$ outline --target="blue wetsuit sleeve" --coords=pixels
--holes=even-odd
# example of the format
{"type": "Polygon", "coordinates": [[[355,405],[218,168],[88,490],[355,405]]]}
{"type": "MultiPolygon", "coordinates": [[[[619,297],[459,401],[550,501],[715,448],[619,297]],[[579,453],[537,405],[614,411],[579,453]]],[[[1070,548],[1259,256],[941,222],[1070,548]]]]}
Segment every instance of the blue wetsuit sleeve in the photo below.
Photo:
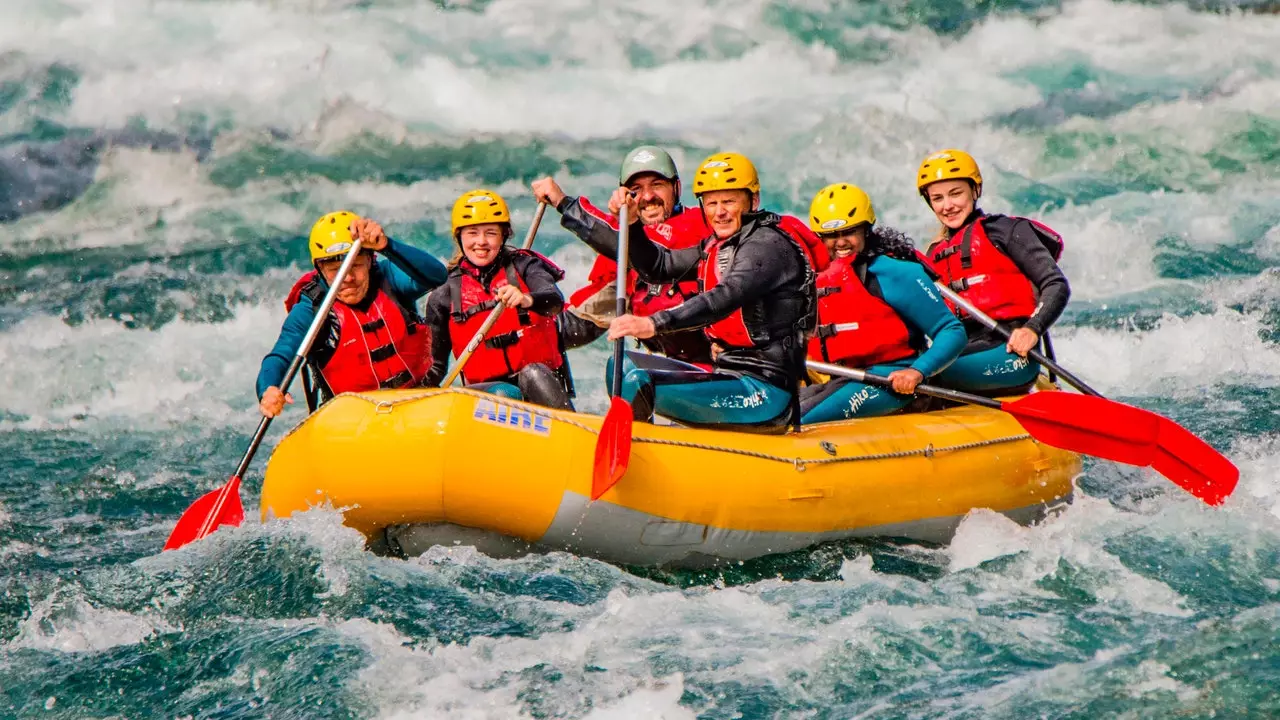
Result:
{"type": "Polygon", "coordinates": [[[380,261],[379,265],[389,289],[399,300],[409,305],[446,281],[447,269],[438,259],[421,249],[389,238],[387,247],[381,253],[387,262],[380,261]]]}
{"type": "Polygon", "coordinates": [[[967,344],[967,336],[960,321],[954,316],[934,288],[930,279],[922,267],[916,263],[897,260],[882,256],[868,267],[868,271],[874,273],[879,281],[884,300],[899,314],[910,329],[931,339],[932,344],[911,363],[910,367],[917,370],[927,379],[947,368],[961,353],[967,344]]]}
{"type": "Polygon", "coordinates": [[[280,335],[269,353],[263,359],[256,383],[256,392],[259,399],[269,387],[279,386],[304,339],[316,315],[315,308],[310,299],[303,295],[289,312],[283,324],[280,335]]]}

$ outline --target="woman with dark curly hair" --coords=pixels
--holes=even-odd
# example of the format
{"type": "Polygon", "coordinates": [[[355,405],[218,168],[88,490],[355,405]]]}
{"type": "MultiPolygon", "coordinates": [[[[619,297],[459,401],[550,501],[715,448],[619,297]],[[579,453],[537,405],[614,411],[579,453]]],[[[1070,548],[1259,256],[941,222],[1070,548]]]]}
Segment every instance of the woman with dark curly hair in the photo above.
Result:
{"type": "Polygon", "coordinates": [[[887,375],[893,382],[893,391],[838,376],[801,390],[802,424],[889,414],[899,410],[909,402],[916,386],[945,369],[958,357],[968,341],[963,327],[933,287],[910,239],[896,229],[875,227],[876,218],[868,194],[852,184],[838,183],[824,188],[814,197],[809,214],[810,227],[825,241],[833,262],[817,279],[818,327],[808,346],[808,358],[887,375]]]}

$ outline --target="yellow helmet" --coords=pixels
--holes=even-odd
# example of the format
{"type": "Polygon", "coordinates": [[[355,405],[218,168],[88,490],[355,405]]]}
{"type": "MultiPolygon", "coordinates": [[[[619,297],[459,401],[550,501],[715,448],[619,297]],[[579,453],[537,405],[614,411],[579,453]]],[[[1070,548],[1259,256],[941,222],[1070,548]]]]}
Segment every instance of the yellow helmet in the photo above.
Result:
{"type": "Polygon", "coordinates": [[[837,183],[825,187],[816,194],[811,204],[809,214],[810,218],[809,223],[812,230],[819,235],[838,232],[856,227],[863,224],[875,224],[876,218],[870,198],[863,190],[853,184],[837,183]]]}
{"type": "Polygon", "coordinates": [[[982,176],[978,165],[973,157],[964,151],[956,149],[947,149],[932,154],[925,158],[918,171],[917,188],[923,194],[925,187],[937,181],[956,179],[968,179],[975,184],[977,194],[980,196],[983,182],[982,176]]]}
{"type": "Polygon", "coordinates": [[[454,204],[452,211],[452,232],[455,237],[462,228],[470,226],[491,223],[505,223],[510,231],[510,213],[506,202],[495,192],[484,189],[477,189],[463,193],[454,204]]]}
{"type": "Polygon", "coordinates": [[[760,192],[760,184],[757,172],[751,161],[743,155],[736,153],[718,153],[710,156],[697,169],[694,182],[694,195],[699,196],[706,192],[719,190],[746,189],[755,194],[760,192]]]}
{"type": "Polygon", "coordinates": [[[343,210],[329,213],[321,217],[312,227],[309,238],[308,245],[312,262],[343,255],[350,249],[354,240],[350,230],[351,224],[361,218],[350,211],[343,210]]]}

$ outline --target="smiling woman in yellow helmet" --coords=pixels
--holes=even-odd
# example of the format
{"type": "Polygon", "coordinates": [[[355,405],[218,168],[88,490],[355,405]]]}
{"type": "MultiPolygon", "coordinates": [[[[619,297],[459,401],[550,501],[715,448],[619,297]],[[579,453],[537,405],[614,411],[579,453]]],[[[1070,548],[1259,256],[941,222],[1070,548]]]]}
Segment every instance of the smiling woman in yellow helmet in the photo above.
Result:
{"type": "Polygon", "coordinates": [[[1040,366],[1026,357],[1066,307],[1070,292],[1068,282],[1057,263],[1063,247],[1062,236],[1039,222],[1018,217],[986,214],[976,206],[983,190],[983,178],[976,160],[964,151],[949,148],[926,157],[917,172],[917,189],[944,228],[926,254],[931,267],[950,288],[1003,325],[1014,328],[1008,340],[954,308],[963,321],[970,340],[962,356],[938,377],[939,384],[966,390],[983,391],[1017,388],[1035,381],[1040,366]]]}
{"type": "Polygon", "coordinates": [[[341,210],[321,217],[313,226],[306,242],[314,268],[298,280],[285,302],[288,313],[277,342],[262,363],[256,386],[262,414],[274,418],[292,398],[278,388],[341,264],[355,237],[362,241],[362,251],[343,280],[332,309],[306,360],[318,383],[319,399],[337,394],[415,385],[427,371],[427,334],[416,311],[416,301],[445,280],[445,268],[436,258],[414,247],[389,239],[377,222],[341,210]],[[375,253],[383,255],[384,260],[374,260],[375,253]]]}
{"type": "MultiPolygon", "coordinates": [[[[697,276],[704,291],[677,306],[643,317],[628,314],[612,320],[609,340],[630,336],[645,339],[659,334],[701,327],[724,351],[717,354],[711,371],[664,357],[629,353],[622,394],[631,404],[638,420],[650,420],[654,412],[690,425],[731,425],[744,429],[779,431],[799,422],[798,383],[804,371],[804,333],[814,324],[814,264],[825,266],[826,250],[801,221],[760,210],[760,183],[753,163],[738,153],[718,153],[707,158],[693,175],[693,189],[712,234],[699,247],[668,249],[648,238],[638,220],[631,226],[629,259],[639,275],[655,283],[697,276]]],[[[616,237],[594,233],[584,240],[607,257],[617,257],[616,237]]],[[[620,187],[611,203],[626,205],[629,217],[638,217],[637,200],[620,187]]]]}
{"type": "Polygon", "coordinates": [[[503,305],[507,307],[461,371],[466,386],[507,396],[516,396],[549,407],[572,409],[568,363],[560,347],[556,319],[565,302],[557,284],[564,273],[549,260],[536,252],[506,246],[513,232],[507,203],[496,193],[482,188],[461,194],[452,210],[452,232],[460,253],[449,269],[446,284],[428,298],[426,317],[432,332],[431,367],[423,384],[436,386],[447,373],[450,354],[459,355],[484,323],[493,308],[503,305]]]}
{"type": "Polygon", "coordinates": [[[802,389],[801,399],[803,424],[889,414],[906,406],[918,385],[950,365],[966,346],[964,329],[935,290],[908,237],[895,230],[879,226],[869,196],[854,184],[838,183],[822,188],[811,201],[809,225],[823,240],[832,256],[831,266],[817,276],[818,324],[807,353],[811,359],[866,370],[891,378],[894,391],[840,377],[802,389]]]}

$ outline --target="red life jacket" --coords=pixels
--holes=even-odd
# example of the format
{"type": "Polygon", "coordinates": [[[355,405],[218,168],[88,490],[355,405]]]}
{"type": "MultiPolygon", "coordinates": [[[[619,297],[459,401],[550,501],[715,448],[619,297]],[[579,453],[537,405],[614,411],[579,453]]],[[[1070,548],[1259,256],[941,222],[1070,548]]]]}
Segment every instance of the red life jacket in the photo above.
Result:
{"type": "MultiPolygon", "coordinates": [[[[335,321],[336,337],[332,354],[322,365],[313,364],[333,394],[413,386],[420,382],[430,367],[430,332],[415,313],[403,307],[381,287],[377,287],[372,301],[364,311],[335,300],[330,312],[335,321]]],[[[290,310],[304,293],[318,309],[327,290],[319,280],[318,273],[314,270],[305,274],[296,282],[285,301],[286,310],[290,310]]]]}
{"type": "MultiPolygon", "coordinates": [[[[929,265],[951,289],[996,320],[1024,319],[1034,314],[1037,306],[1037,290],[1011,259],[989,240],[984,226],[985,222],[1002,217],[998,215],[985,215],[978,218],[928,250],[929,265]]],[[[1056,261],[1060,258],[1064,245],[1062,237],[1048,226],[1033,220],[1029,220],[1039,239],[1056,261]]],[[[963,310],[952,306],[952,310],[960,317],[966,316],[963,310]]],[[[1015,221],[1024,218],[1010,217],[1015,221]]]]}
{"type": "MultiPolygon", "coordinates": [[[[829,256],[821,240],[798,219],[788,216],[780,216],[774,227],[793,242],[806,261],[807,273],[804,285],[811,286],[817,268],[825,270],[829,262],[829,256]],[[815,257],[815,246],[822,248],[821,254],[815,257]]],[[[728,316],[708,326],[704,331],[709,338],[728,346],[739,348],[756,347],[774,339],[767,336],[767,329],[749,328],[743,317],[742,308],[738,308],[728,316]]],[[[713,235],[705,249],[698,271],[699,280],[704,292],[711,290],[721,282],[721,273],[731,265],[737,244],[727,244],[713,235]]],[[[808,309],[801,313],[801,317],[812,319],[814,312],[811,299],[808,309]]],[[[806,331],[810,327],[800,327],[806,331]]]]}
{"type": "Polygon", "coordinates": [[[819,274],[816,280],[818,303],[818,323],[815,334],[808,344],[808,355],[811,359],[863,368],[911,357],[917,351],[911,346],[909,329],[898,314],[883,300],[870,292],[854,266],[855,256],[835,259],[827,270],[819,274]]]}
{"type": "MultiPolygon", "coordinates": [[[[698,282],[693,279],[680,282],[651,285],[644,282],[634,270],[629,270],[627,284],[632,315],[647,316],[679,305],[698,292],[698,282]]],[[[646,235],[654,242],[669,249],[675,250],[698,246],[710,233],[700,208],[687,208],[663,222],[645,227],[646,235]]],[[[590,272],[588,285],[574,292],[569,299],[569,306],[578,307],[606,287],[616,284],[617,264],[615,260],[598,255],[590,272]]],[[[583,196],[580,200],[583,209],[617,229],[617,218],[595,207],[583,196]]]]}
{"type": "MultiPolygon", "coordinates": [[[[507,377],[534,363],[542,363],[554,370],[560,367],[564,360],[559,343],[559,335],[554,315],[542,315],[523,308],[506,308],[472,355],[462,372],[465,382],[469,384],[507,377]]],[[[479,279],[460,265],[451,272],[447,282],[451,300],[449,331],[455,358],[461,353],[487,319],[490,310],[498,305],[494,295],[502,286],[515,285],[527,294],[528,286],[515,268],[516,255],[533,256],[546,265],[558,280],[563,278],[563,271],[548,259],[534,251],[511,250],[500,273],[495,273],[488,288],[484,287],[479,279]]]]}

